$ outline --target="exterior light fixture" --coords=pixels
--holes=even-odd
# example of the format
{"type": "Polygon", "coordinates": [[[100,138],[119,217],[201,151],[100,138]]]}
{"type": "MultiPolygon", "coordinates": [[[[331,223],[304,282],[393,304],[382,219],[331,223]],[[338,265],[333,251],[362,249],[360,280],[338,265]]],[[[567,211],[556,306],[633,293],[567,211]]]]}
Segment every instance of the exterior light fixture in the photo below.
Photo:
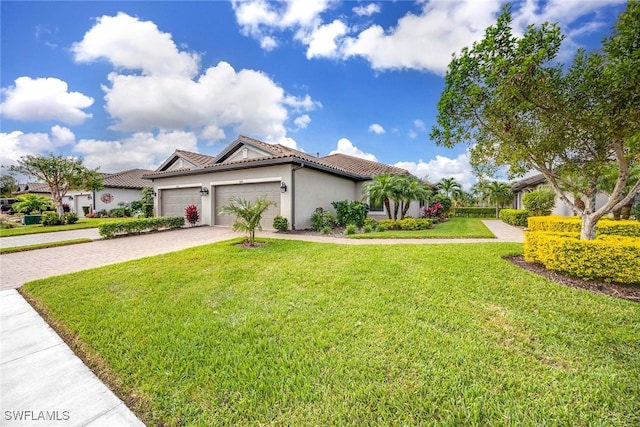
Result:
{"type": "Polygon", "coordinates": [[[73,200],[74,199],[73,196],[68,196],[69,201],[70,200],[73,200]]]}
{"type": "Polygon", "coordinates": [[[280,188],[281,193],[285,193],[287,190],[287,186],[284,181],[283,183],[282,181],[280,188]]]}
{"type": "Polygon", "coordinates": [[[205,187],[201,187],[200,192],[199,192],[201,196],[208,196],[209,194],[209,189],[205,187]]]}
{"type": "Polygon", "coordinates": [[[87,196],[88,200],[92,200],[92,195],[90,194],[87,196]]]}

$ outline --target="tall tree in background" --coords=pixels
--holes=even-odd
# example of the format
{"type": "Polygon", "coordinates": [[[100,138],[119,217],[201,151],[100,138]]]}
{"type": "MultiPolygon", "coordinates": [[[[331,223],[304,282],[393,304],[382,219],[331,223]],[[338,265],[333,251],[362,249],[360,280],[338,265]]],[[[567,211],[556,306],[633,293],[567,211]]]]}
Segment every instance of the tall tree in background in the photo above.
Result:
{"type": "Polygon", "coordinates": [[[445,194],[448,198],[454,199],[459,196],[462,192],[462,188],[460,184],[452,177],[448,178],[442,178],[437,184],[438,189],[445,194]]]}
{"type": "Polygon", "coordinates": [[[495,207],[496,211],[496,220],[499,216],[499,209],[513,200],[513,195],[511,185],[506,183],[495,181],[491,181],[493,182],[488,183],[486,187],[488,201],[495,207]]]}
{"type": "Polygon", "coordinates": [[[464,50],[449,65],[445,80],[445,87],[438,105],[439,114],[431,136],[438,144],[450,147],[460,143],[471,143],[471,161],[476,165],[508,166],[511,176],[521,176],[533,168],[542,173],[558,197],[579,214],[582,220],[581,239],[595,239],[595,223],[606,214],[629,203],[640,189],[640,180],[630,180],[629,171],[640,159],[640,38],[640,0],[631,0],[617,21],[612,36],[604,40],[601,52],[578,51],[571,66],[565,71],[556,58],[563,38],[556,24],[543,24],[540,28],[529,27],[521,38],[514,36],[511,27],[512,19],[509,7],[505,7],[495,26],[487,29],[483,40],[464,50]],[[596,196],[602,175],[611,163],[616,167],[617,177],[608,201],[596,210],[596,196]],[[567,191],[585,201],[583,207],[567,196],[567,191]]]}
{"type": "Polygon", "coordinates": [[[0,175],[0,196],[5,197],[10,197],[14,191],[16,191],[18,187],[16,182],[13,176],[9,175],[0,175]]]}
{"type": "Polygon", "coordinates": [[[49,188],[53,202],[59,216],[63,218],[64,214],[62,199],[70,189],[97,190],[102,189],[102,176],[97,171],[89,169],[82,165],[82,160],[50,154],[46,156],[40,155],[28,155],[24,156],[17,161],[18,165],[10,166],[10,171],[33,177],[40,182],[45,183],[49,188]]]}

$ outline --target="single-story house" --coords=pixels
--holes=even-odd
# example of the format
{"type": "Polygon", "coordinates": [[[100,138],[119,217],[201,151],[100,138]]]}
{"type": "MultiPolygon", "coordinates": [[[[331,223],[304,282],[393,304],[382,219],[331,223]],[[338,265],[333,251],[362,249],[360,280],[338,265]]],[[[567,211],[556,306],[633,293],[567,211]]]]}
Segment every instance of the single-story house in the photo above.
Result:
{"type": "MultiPolygon", "coordinates": [[[[177,150],[152,173],[146,174],[145,178],[152,180],[155,194],[155,211],[157,216],[183,216],[188,205],[196,205],[201,212],[201,224],[229,226],[235,221],[233,217],[218,214],[219,208],[228,204],[231,196],[242,197],[251,200],[264,196],[277,203],[266,211],[261,224],[263,228],[272,228],[272,221],[277,214],[286,217],[292,229],[310,228],[312,214],[318,206],[336,213],[331,204],[336,200],[363,200],[363,185],[375,176],[383,173],[409,174],[408,170],[342,154],[334,154],[322,157],[309,155],[303,152],[277,144],[270,144],[244,136],[240,136],[214,157],[177,150]]],[[[372,206],[369,216],[383,220],[387,215],[382,206],[372,206]]],[[[420,217],[420,203],[414,202],[408,215],[420,217]]]]}
{"type": "MultiPolygon", "coordinates": [[[[514,196],[513,203],[513,209],[524,209],[522,199],[525,194],[539,189],[548,188],[547,181],[543,174],[536,174],[518,181],[513,184],[512,188],[514,196]]],[[[571,207],[566,204],[566,203],[556,196],[556,201],[555,206],[550,215],[563,216],[573,216],[575,215],[571,207]]],[[[603,193],[596,196],[596,207],[598,208],[604,205],[608,199],[608,195],[603,193]]],[[[568,195],[569,200],[573,200],[573,196],[568,195]]]]}
{"type": "MultiPolygon", "coordinates": [[[[63,204],[69,205],[69,210],[76,213],[80,218],[84,217],[84,211],[83,207],[87,207],[89,212],[98,212],[102,210],[110,211],[112,209],[127,206],[133,201],[137,201],[141,199],[141,190],[146,187],[151,187],[150,182],[142,177],[143,175],[154,171],[142,169],[133,169],[115,173],[107,173],[103,174],[103,189],[98,191],[76,190],[69,190],[63,198],[63,204]]],[[[49,188],[46,184],[40,183],[19,184],[17,192],[12,193],[17,195],[29,193],[37,194],[50,197],[51,195],[49,188]]]]}

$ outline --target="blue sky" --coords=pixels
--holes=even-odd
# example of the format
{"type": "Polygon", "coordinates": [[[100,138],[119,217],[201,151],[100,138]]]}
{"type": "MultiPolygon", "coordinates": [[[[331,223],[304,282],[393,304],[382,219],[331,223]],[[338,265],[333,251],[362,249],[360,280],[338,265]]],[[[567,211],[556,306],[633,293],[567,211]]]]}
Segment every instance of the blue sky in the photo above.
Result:
{"type": "MultiPolygon", "coordinates": [[[[341,152],[407,168],[416,175],[433,181],[453,176],[467,188],[474,182],[464,145],[449,150],[435,145],[428,136],[437,114],[436,106],[444,84],[443,77],[452,54],[482,37],[486,27],[494,24],[504,2],[497,0],[439,1],[364,1],[300,0],[287,2],[247,1],[141,2],[1,1],[1,68],[0,143],[4,167],[25,154],[52,153],[82,157],[86,165],[108,173],[133,168],[154,169],[177,148],[214,155],[240,134],[290,146],[315,155],[341,152]]],[[[521,31],[529,24],[558,21],[566,36],[560,59],[567,63],[577,48],[597,49],[626,5],[624,1],[580,0],[513,2],[514,25],[521,31]]]]}

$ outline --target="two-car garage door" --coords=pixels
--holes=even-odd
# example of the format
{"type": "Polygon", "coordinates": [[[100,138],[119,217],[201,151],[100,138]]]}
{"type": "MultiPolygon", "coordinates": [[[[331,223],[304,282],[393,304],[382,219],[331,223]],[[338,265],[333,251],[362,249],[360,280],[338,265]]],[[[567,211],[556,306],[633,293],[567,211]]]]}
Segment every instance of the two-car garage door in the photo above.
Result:
{"type": "Polygon", "coordinates": [[[202,212],[202,208],[201,203],[202,197],[200,194],[200,187],[187,188],[167,189],[161,190],[161,216],[184,216],[186,207],[192,204],[197,206],[199,212],[202,212]]]}
{"type": "Polygon", "coordinates": [[[277,205],[269,207],[262,217],[261,223],[262,227],[269,229],[273,227],[273,219],[280,214],[280,182],[267,182],[265,183],[257,183],[215,186],[215,225],[222,225],[231,226],[234,221],[234,217],[229,215],[219,215],[218,212],[220,206],[228,205],[231,197],[240,197],[254,202],[259,197],[266,196],[268,200],[274,201],[277,205]]]}

